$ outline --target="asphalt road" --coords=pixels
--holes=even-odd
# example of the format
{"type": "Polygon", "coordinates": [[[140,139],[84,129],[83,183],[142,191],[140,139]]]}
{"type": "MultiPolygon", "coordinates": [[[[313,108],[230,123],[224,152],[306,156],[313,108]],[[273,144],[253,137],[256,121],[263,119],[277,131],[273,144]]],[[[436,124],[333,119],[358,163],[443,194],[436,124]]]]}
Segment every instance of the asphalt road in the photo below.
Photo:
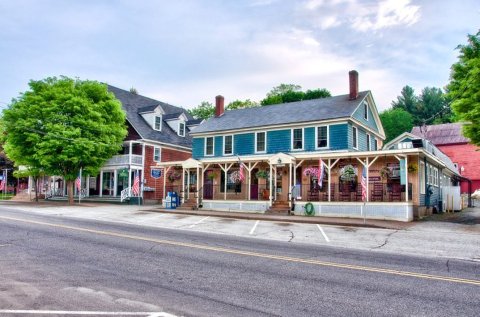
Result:
{"type": "Polygon", "coordinates": [[[28,310],[43,315],[42,311],[113,312],[163,312],[186,316],[408,316],[478,316],[480,311],[480,262],[390,254],[298,243],[293,243],[175,230],[43,216],[0,208],[0,316],[14,316],[13,311],[28,310]]]}

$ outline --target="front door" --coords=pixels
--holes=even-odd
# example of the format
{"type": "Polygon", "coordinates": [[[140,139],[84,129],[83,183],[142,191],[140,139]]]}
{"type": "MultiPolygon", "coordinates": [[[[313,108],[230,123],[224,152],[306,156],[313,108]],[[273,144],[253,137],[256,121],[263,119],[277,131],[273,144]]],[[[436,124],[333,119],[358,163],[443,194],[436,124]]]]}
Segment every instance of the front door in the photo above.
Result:
{"type": "Polygon", "coordinates": [[[103,172],[102,194],[104,196],[113,196],[114,194],[114,172],[112,171],[105,171],[107,172],[103,172]]]}
{"type": "Polygon", "coordinates": [[[258,200],[259,195],[258,184],[258,179],[256,176],[257,171],[258,173],[258,169],[254,169],[251,174],[250,196],[250,199],[253,200],[258,200]]]}
{"type": "Polygon", "coordinates": [[[203,191],[203,198],[206,199],[213,199],[213,182],[214,172],[209,170],[205,172],[204,184],[203,191]]]}

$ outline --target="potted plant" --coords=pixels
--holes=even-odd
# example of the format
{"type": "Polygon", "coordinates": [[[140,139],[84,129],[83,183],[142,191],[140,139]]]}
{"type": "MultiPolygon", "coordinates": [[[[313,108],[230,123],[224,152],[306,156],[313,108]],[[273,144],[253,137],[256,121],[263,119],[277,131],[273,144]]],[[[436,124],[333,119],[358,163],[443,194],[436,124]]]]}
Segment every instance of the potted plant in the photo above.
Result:
{"type": "Polygon", "coordinates": [[[207,178],[211,181],[213,181],[217,176],[217,174],[213,172],[214,173],[209,173],[207,176],[207,178]]]}
{"type": "Polygon", "coordinates": [[[312,167],[308,167],[304,169],[303,174],[305,176],[312,176],[317,177],[318,175],[318,168],[312,167]]]}
{"type": "Polygon", "coordinates": [[[181,173],[177,172],[179,171],[174,170],[170,172],[169,172],[167,176],[168,181],[171,183],[175,182],[175,181],[180,179],[181,177],[181,173]]]}

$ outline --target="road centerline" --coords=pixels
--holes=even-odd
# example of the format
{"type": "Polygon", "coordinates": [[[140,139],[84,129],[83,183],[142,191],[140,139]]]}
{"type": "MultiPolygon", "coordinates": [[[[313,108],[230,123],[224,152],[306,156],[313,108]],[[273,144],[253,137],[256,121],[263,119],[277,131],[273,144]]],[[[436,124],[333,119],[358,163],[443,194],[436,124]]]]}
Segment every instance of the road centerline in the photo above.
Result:
{"type": "Polygon", "coordinates": [[[263,253],[226,248],[176,241],[151,238],[109,231],[91,229],[66,225],[57,224],[33,220],[24,219],[5,216],[0,216],[0,219],[20,222],[40,225],[71,230],[75,231],[92,233],[102,235],[142,241],[146,241],[161,244],[173,246],[179,246],[187,248],[193,248],[201,250],[262,258],[290,262],[308,264],[329,267],[376,273],[380,273],[408,277],[413,277],[415,278],[474,285],[480,286],[480,280],[444,276],[420,273],[375,267],[357,265],[317,260],[305,258],[300,258],[263,253]]]}

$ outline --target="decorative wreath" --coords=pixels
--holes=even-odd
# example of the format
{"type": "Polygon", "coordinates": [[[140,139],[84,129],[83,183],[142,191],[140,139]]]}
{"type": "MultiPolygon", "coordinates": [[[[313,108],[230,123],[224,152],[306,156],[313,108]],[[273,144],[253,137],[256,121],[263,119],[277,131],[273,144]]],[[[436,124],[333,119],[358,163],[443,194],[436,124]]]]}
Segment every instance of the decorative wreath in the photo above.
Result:
{"type": "Polygon", "coordinates": [[[305,215],[309,216],[313,216],[315,214],[315,210],[313,204],[309,202],[307,204],[306,203],[304,207],[305,209],[305,215]]]}

